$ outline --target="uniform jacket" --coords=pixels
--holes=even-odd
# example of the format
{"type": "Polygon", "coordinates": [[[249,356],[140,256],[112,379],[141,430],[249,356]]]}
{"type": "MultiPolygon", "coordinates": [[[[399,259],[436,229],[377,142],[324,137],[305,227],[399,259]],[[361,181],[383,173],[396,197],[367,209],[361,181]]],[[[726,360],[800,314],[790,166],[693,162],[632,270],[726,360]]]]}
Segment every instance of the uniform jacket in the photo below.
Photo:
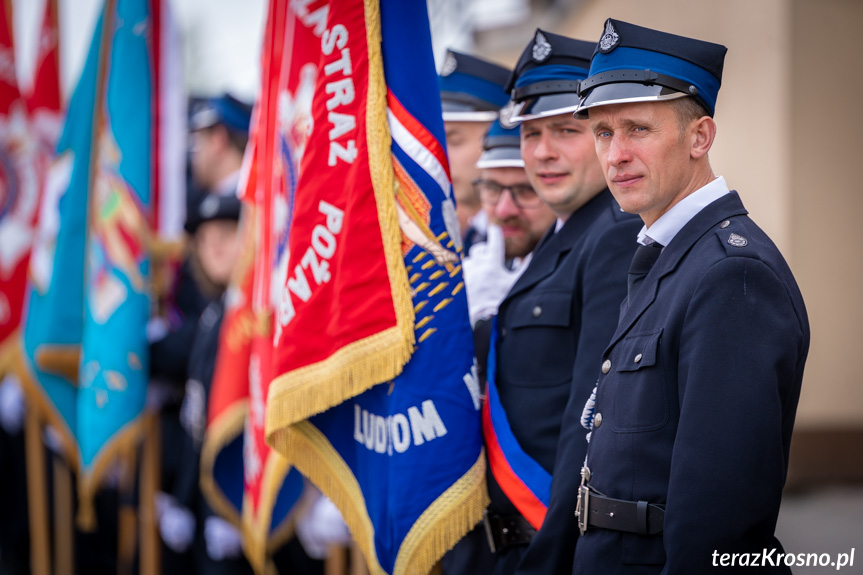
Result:
{"type": "MultiPolygon", "coordinates": [[[[565,406],[570,399],[583,405],[595,384],[597,360],[616,326],[621,302],[625,296],[627,270],[636,246],[633,239],[642,225],[638,218],[622,212],[608,190],[604,190],[574,213],[557,233],[545,237],[535,251],[531,262],[499,306],[496,384],[512,430],[523,450],[550,473],[554,474],[560,428],[565,406]]],[[[518,513],[489,473],[490,511],[501,514],[518,513]]],[[[584,430],[579,443],[584,454],[584,430]]]]}
{"type": "MultiPolygon", "coordinates": [[[[591,527],[575,546],[573,573],[631,574],[638,573],[686,574],[724,572],[713,564],[715,553],[783,553],[774,531],[787,470],[790,441],[811,334],[802,297],[788,266],[771,240],[750,219],[735,191],[711,203],[686,224],[664,250],[634,298],[624,310],[609,345],[593,365],[599,372],[594,425],[587,456],[593,488],[611,498],[666,504],[664,534],[645,536],[591,527]]],[[[571,482],[577,486],[581,455],[574,449],[565,456],[571,482]]],[[[570,516],[575,507],[575,487],[568,489],[570,516]]],[[[574,410],[567,414],[567,427],[579,425],[574,410]]],[[[788,568],[767,565],[761,572],[790,572],[788,568]]]]}
{"type": "Polygon", "coordinates": [[[224,303],[222,298],[209,304],[200,317],[190,355],[188,371],[189,377],[181,417],[185,432],[182,442],[184,464],[179,472],[174,494],[180,503],[198,513],[201,518],[212,514],[200,491],[199,483],[201,450],[206,424],[210,391],[216,363],[220,331],[224,313],[224,303]]]}

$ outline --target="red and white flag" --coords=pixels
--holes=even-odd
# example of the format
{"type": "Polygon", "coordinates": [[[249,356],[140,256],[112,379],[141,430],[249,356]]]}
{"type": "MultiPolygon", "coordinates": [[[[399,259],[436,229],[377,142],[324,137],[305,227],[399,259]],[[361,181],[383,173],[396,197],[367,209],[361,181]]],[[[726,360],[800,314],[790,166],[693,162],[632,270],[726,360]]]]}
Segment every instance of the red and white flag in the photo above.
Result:
{"type": "Polygon", "coordinates": [[[7,367],[13,352],[24,303],[28,264],[38,221],[41,193],[59,134],[61,105],[58,68],[59,55],[56,0],[47,0],[39,36],[34,79],[30,94],[25,97],[21,93],[16,79],[11,4],[4,1],[0,16],[0,371],[7,367]]]}

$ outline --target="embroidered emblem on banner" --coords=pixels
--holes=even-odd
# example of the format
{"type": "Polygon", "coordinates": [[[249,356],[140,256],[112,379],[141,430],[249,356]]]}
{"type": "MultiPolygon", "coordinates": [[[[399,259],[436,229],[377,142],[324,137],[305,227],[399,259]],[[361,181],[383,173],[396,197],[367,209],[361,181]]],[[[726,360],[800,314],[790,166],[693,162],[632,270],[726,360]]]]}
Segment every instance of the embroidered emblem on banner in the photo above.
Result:
{"type": "Polygon", "coordinates": [[[611,51],[619,45],[620,38],[613,25],[612,21],[609,18],[606,22],[605,29],[599,43],[599,48],[602,53],[607,53],[611,51]]]}
{"type": "Polygon", "coordinates": [[[729,245],[736,247],[744,247],[748,244],[748,240],[738,234],[732,233],[729,237],[727,241],[729,245]]]}
{"type": "Polygon", "coordinates": [[[538,62],[543,62],[550,56],[552,49],[550,44],[541,32],[537,32],[532,52],[533,59],[538,62]]]}

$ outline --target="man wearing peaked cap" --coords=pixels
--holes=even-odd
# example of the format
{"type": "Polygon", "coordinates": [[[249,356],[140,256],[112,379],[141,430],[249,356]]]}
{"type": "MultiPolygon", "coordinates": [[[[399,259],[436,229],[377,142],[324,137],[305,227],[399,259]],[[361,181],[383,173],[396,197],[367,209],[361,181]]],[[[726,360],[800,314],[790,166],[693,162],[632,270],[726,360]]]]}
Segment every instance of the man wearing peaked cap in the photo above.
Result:
{"type": "Polygon", "coordinates": [[[476,57],[448,50],[439,77],[439,84],[445,128],[447,150],[459,224],[466,254],[473,243],[484,240],[486,220],[471,184],[479,175],[476,163],[482,151],[483,137],[492,122],[497,119],[499,110],[508,100],[504,85],[510,73],[508,69],[476,57]]]}
{"type": "Polygon", "coordinates": [[[248,140],[249,126],[251,120],[252,106],[227,93],[220,96],[203,100],[193,107],[190,120],[191,144],[191,166],[194,185],[202,191],[219,195],[236,194],[243,154],[248,140]]]}
{"type": "MultiPolygon", "coordinates": [[[[582,425],[592,431],[579,487],[558,494],[576,514],[581,535],[574,545],[573,573],[636,574],[680,574],[736,572],[742,564],[760,572],[790,572],[774,532],[787,470],[790,441],[810,337],[806,308],[791,272],[772,240],[749,218],[737,192],[730,191],[722,177],[715,177],[707,157],[717,130],[713,119],[726,47],[611,20],[606,21],[587,78],[581,83],[578,115],[588,116],[596,150],[611,191],[623,209],[640,215],[644,225],[637,237],[639,246],[630,268],[629,290],[615,334],[594,364],[599,376],[595,393],[581,414],[569,413],[566,426],[582,425]]],[[[581,466],[582,452],[561,452],[561,461],[573,470],[581,466]]]]}
{"type": "MultiPolygon", "coordinates": [[[[483,151],[475,165],[479,170],[479,178],[472,183],[488,221],[487,237],[473,245],[468,256],[463,259],[463,274],[474,338],[479,380],[484,386],[491,328],[490,317],[497,311],[498,305],[529,262],[533,250],[555,219],[554,213],[542,201],[533,189],[526,175],[520,151],[519,128],[505,128],[496,120],[491,125],[483,141],[483,151]]],[[[484,527],[479,526],[461,541],[442,559],[443,575],[465,575],[477,573],[491,573],[496,560],[489,547],[484,527]]]]}
{"type": "MultiPolygon", "coordinates": [[[[491,339],[488,372],[489,391],[484,426],[489,463],[488,486],[491,501],[485,523],[496,557],[495,574],[514,573],[523,561],[546,567],[548,559],[562,555],[557,549],[567,543],[561,533],[549,532],[543,525],[557,512],[547,506],[559,473],[570,472],[557,466],[557,453],[563,439],[584,451],[586,430],[569,439],[560,437],[561,423],[567,403],[584,403],[593,387],[595,360],[616,325],[621,300],[625,297],[627,265],[635,249],[630,240],[640,226],[636,217],[622,213],[607,189],[585,120],[573,119],[579,82],[585,78],[593,44],[537,30],[507,84],[514,97],[501,121],[520,123],[520,150],[529,184],[557,217],[534,250],[529,264],[500,303],[491,339]]],[[[500,188],[497,207],[516,201],[526,207],[523,194],[500,188]]],[[[519,229],[503,225],[504,242],[518,239],[519,229]]]]}
{"type": "MultiPolygon", "coordinates": [[[[476,166],[481,169],[480,178],[474,181],[474,188],[489,219],[487,240],[474,246],[473,250],[463,261],[463,270],[472,324],[495,315],[500,302],[529,263],[532,252],[556,219],[554,214],[533,188],[525,172],[520,150],[519,128],[504,128],[498,121],[493,123],[484,140],[483,152],[476,166]]],[[[487,340],[480,347],[488,349],[487,340]]]]}

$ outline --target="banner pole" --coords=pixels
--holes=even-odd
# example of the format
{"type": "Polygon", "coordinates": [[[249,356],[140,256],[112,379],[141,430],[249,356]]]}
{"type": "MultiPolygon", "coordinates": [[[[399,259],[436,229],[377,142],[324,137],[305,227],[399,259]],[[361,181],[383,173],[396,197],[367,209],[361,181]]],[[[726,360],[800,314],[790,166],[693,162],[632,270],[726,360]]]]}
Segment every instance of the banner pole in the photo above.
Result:
{"type": "Polygon", "coordinates": [[[352,543],[350,547],[351,563],[351,575],[369,575],[369,571],[362,551],[356,543],[352,543]]]}
{"type": "Polygon", "coordinates": [[[156,493],[159,488],[161,474],[160,463],[160,452],[161,442],[159,420],[159,415],[156,410],[145,415],[145,429],[140,481],[140,501],[139,505],[140,523],[140,571],[141,575],[158,575],[161,571],[161,561],[157,522],[155,511],[155,499],[156,493]]]}
{"type": "Polygon", "coordinates": [[[51,558],[49,549],[47,495],[44,453],[41,437],[41,423],[35,410],[29,405],[26,411],[25,423],[26,464],[28,480],[27,490],[31,546],[31,567],[33,575],[50,575],[51,558]]]}
{"type": "Polygon", "coordinates": [[[339,545],[330,545],[324,563],[324,575],[347,575],[347,563],[346,559],[348,551],[346,547],[339,545]]]}
{"type": "Polygon", "coordinates": [[[118,490],[118,512],[117,563],[118,575],[132,575],[134,570],[134,561],[138,543],[137,516],[136,509],[133,502],[135,489],[135,483],[137,471],[137,446],[133,444],[129,451],[118,456],[116,464],[121,466],[118,490]]]}
{"type": "Polygon", "coordinates": [[[69,468],[59,455],[52,455],[54,507],[54,549],[55,573],[59,573],[74,565],[74,539],[75,527],[73,517],[73,504],[71,473],[69,468]]]}

